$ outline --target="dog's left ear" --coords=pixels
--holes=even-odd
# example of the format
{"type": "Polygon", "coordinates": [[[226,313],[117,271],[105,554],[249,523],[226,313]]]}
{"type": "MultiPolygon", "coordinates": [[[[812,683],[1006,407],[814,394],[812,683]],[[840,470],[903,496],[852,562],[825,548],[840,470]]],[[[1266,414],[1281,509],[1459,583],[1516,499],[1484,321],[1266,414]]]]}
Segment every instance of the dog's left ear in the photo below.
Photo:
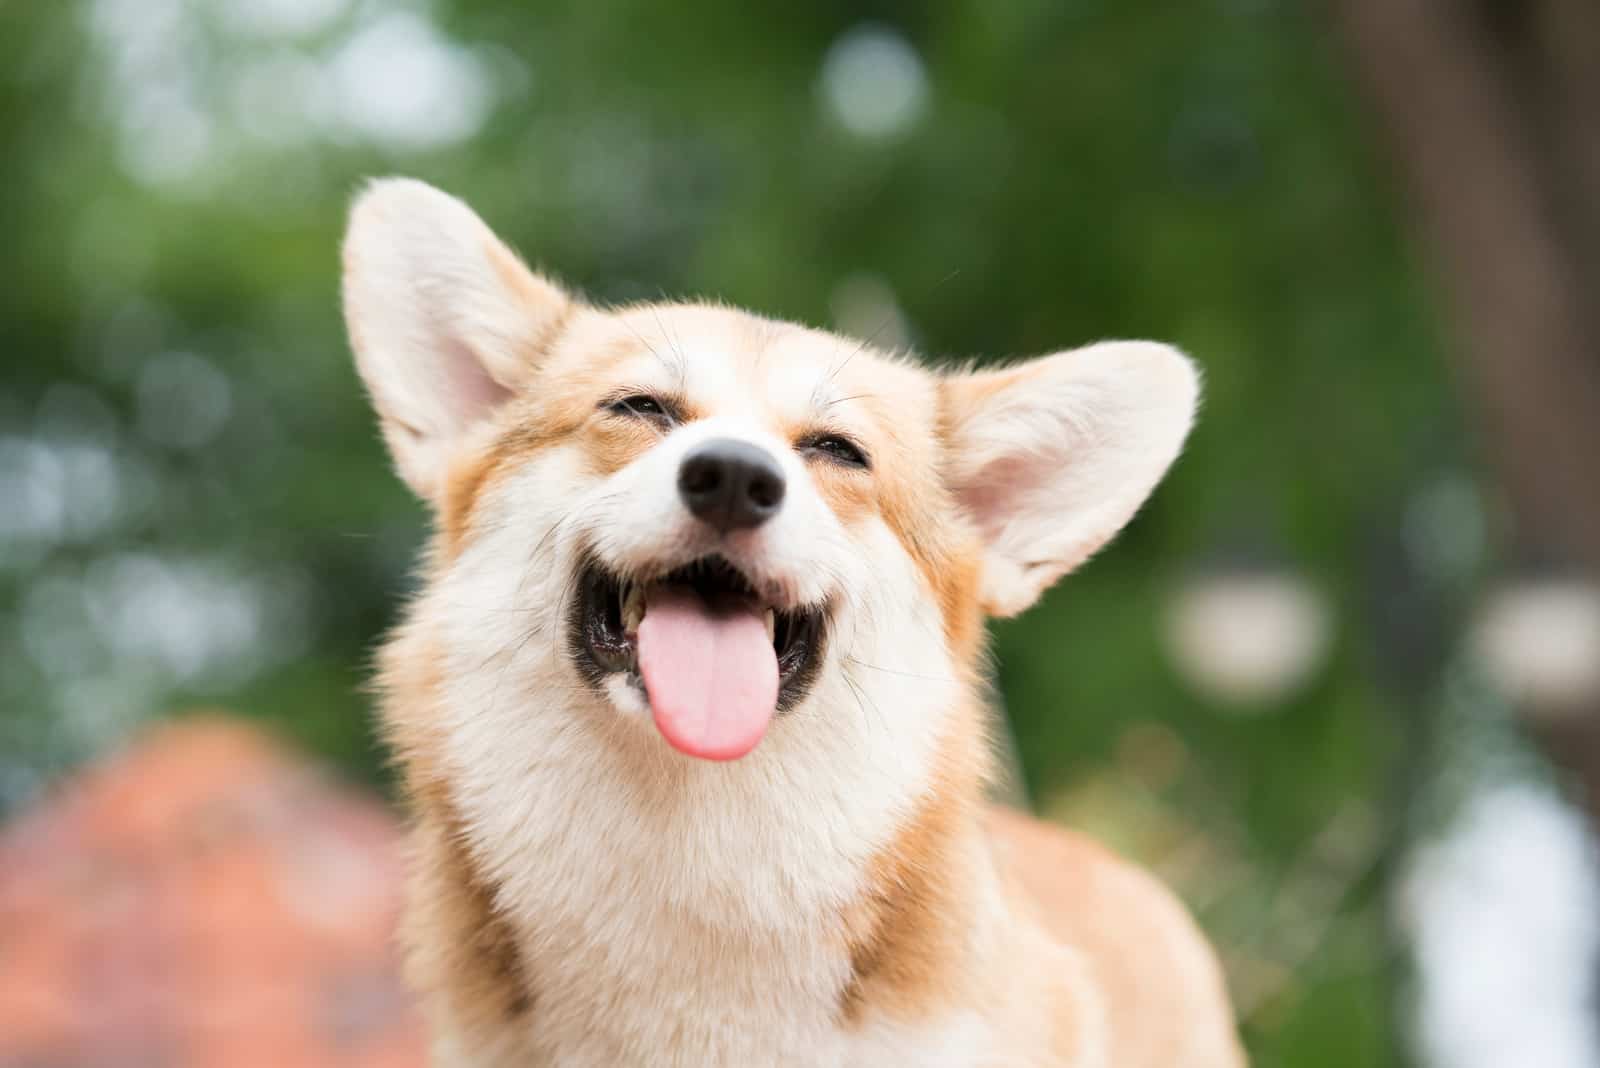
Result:
{"type": "Polygon", "coordinates": [[[1200,387],[1194,365],[1175,348],[1152,342],[1106,342],[1001,369],[949,376],[944,380],[949,478],[958,499],[977,525],[985,542],[981,595],[986,612],[1006,617],[1025,610],[1053,583],[1106,543],[1131,519],[1178,454],[1193,420],[1200,387]]]}

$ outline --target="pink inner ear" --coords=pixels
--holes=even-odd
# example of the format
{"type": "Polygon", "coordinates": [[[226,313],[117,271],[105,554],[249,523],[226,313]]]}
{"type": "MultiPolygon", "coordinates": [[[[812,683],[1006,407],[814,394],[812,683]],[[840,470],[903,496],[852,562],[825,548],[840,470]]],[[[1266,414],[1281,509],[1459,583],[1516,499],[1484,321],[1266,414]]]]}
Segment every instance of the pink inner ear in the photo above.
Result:
{"type": "Polygon", "coordinates": [[[1015,514],[1022,500],[1039,486],[1047,465],[1041,457],[1011,456],[992,461],[986,465],[961,488],[960,497],[962,503],[976,522],[985,541],[992,543],[997,540],[1015,514]]]}
{"type": "Polygon", "coordinates": [[[495,380],[482,363],[466,344],[458,341],[449,344],[447,353],[443,354],[443,368],[448,376],[449,403],[458,428],[464,427],[481,418],[510,397],[511,391],[495,380]]]}

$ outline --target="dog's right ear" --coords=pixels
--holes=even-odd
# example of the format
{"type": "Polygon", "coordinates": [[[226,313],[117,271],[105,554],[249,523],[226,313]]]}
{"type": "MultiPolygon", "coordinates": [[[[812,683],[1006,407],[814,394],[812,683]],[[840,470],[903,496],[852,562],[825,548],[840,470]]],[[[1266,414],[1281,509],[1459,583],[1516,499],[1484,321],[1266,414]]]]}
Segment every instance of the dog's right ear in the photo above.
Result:
{"type": "Polygon", "coordinates": [[[566,318],[573,301],[557,286],[530,271],[464,203],[424,183],[407,179],[382,179],[369,184],[352,206],[343,249],[343,296],[345,320],[357,365],[380,419],[383,433],[400,475],[422,498],[438,504],[448,463],[468,432],[527,381],[537,356],[566,318]]]}

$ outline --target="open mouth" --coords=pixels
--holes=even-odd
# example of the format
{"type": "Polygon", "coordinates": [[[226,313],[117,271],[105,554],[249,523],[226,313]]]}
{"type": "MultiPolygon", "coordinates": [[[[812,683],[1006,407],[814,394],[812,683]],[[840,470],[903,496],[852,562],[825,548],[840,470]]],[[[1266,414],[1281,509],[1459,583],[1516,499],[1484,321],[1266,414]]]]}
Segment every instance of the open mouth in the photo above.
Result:
{"type": "MultiPolygon", "coordinates": [[[[821,658],[827,617],[821,606],[779,611],[762,600],[746,577],[721,556],[709,556],[649,580],[626,580],[592,562],[583,567],[571,621],[570,647],[579,666],[596,685],[615,673],[624,673],[645,691],[658,724],[674,746],[689,751],[696,746],[684,743],[677,726],[684,717],[694,722],[693,735],[760,733],[753,723],[765,702],[764,716],[793,707],[807,692],[821,658]],[[738,718],[746,727],[701,727],[701,720],[724,722],[738,718]]],[[[738,745],[720,740],[701,756],[723,757],[738,745]]]]}

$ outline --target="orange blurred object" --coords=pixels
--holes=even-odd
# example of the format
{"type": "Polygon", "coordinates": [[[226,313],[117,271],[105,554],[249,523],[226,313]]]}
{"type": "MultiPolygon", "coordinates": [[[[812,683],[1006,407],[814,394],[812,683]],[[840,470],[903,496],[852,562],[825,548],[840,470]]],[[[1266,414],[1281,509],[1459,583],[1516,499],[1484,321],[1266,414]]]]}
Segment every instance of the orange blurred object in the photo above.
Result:
{"type": "Polygon", "coordinates": [[[129,750],[79,775],[0,832],[0,1064],[261,1068],[418,1068],[426,1062],[420,1021],[400,981],[393,936],[401,895],[400,831],[382,803],[335,783],[247,726],[219,719],[186,719],[157,728],[129,750]]]}

